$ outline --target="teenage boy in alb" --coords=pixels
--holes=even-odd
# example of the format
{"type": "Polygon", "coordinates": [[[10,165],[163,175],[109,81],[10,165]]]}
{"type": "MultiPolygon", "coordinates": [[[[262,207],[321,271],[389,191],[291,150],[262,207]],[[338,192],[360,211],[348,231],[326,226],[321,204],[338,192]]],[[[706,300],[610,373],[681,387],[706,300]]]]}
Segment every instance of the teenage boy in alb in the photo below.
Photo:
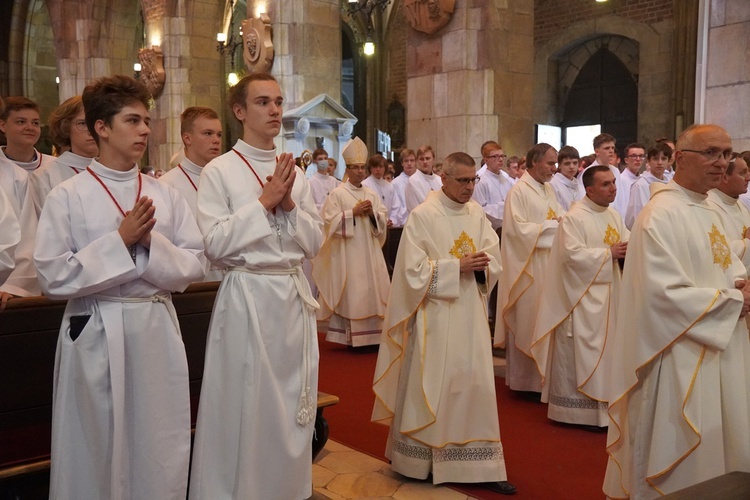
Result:
{"type": "Polygon", "coordinates": [[[40,108],[35,102],[25,97],[17,96],[13,96],[5,98],[5,110],[0,116],[0,130],[5,136],[7,145],[0,147],[0,156],[8,159],[30,173],[45,164],[55,162],[55,157],[38,152],[34,146],[39,140],[41,132],[40,108]]]}
{"type": "Polygon", "coordinates": [[[48,195],[39,222],[34,258],[43,291],[53,299],[68,299],[58,341],[54,381],[50,499],[185,499],[190,451],[190,407],[188,370],[185,350],[169,291],[182,291],[192,282],[202,279],[207,269],[200,233],[186,203],[175,190],[139,173],[137,162],[146,150],[150,132],[148,107],[152,97],[143,84],[125,75],[99,79],[87,86],[82,94],[88,129],[99,145],[99,156],[81,173],[55,187],[48,195]]]}
{"type": "Polygon", "coordinates": [[[243,135],[230,151],[209,163],[202,172],[198,195],[198,222],[205,241],[207,255],[215,264],[228,269],[218,293],[210,325],[194,449],[190,493],[191,499],[269,498],[300,499],[312,496],[312,443],[317,397],[318,353],[315,313],[317,306],[301,268],[302,259],[313,259],[322,244],[322,224],[303,171],[295,167],[293,155],[276,151],[274,140],[281,130],[283,96],[276,79],[267,73],[252,73],[232,88],[228,100],[236,119],[242,123],[243,135]]]}

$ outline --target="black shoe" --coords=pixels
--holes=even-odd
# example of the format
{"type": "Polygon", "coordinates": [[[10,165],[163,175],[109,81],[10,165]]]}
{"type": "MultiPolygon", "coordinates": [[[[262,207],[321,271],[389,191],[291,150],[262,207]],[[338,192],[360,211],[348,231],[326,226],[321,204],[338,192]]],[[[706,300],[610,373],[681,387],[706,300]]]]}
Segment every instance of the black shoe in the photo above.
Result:
{"type": "Polygon", "coordinates": [[[514,485],[507,481],[499,481],[497,482],[492,482],[482,483],[482,486],[491,491],[503,495],[511,495],[516,493],[517,489],[514,485]]]}

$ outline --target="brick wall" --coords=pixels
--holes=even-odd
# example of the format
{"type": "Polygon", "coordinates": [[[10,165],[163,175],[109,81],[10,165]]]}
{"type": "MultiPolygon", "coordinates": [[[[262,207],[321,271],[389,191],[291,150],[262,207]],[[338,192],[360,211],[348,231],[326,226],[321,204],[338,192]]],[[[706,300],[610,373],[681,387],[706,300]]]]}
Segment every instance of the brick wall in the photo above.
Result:
{"type": "Polygon", "coordinates": [[[646,24],[650,24],[672,19],[674,14],[673,9],[673,0],[612,0],[602,3],[598,3],[593,0],[535,0],[534,5],[534,40],[535,46],[539,47],[560,31],[569,28],[572,24],[583,21],[592,20],[607,16],[616,16],[646,24]]]}
{"type": "Polygon", "coordinates": [[[407,31],[409,28],[403,12],[403,3],[399,2],[393,11],[388,32],[385,37],[388,42],[385,69],[386,91],[384,98],[386,107],[395,97],[404,104],[406,104],[407,86],[406,59],[407,31]]]}

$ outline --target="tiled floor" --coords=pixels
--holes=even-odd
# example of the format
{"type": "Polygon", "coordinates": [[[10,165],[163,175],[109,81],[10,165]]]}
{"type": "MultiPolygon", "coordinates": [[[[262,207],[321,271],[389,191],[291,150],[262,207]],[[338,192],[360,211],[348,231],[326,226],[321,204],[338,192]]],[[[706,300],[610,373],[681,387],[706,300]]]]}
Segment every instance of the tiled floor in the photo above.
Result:
{"type": "Polygon", "coordinates": [[[391,471],[390,465],[367,455],[353,450],[341,444],[329,440],[313,466],[313,500],[336,499],[378,499],[423,500],[428,498],[432,500],[468,500],[473,498],[446,487],[440,487],[424,482],[409,479],[391,471]]]}
{"type": "MultiPolygon", "coordinates": [[[[374,499],[423,500],[428,498],[432,500],[469,500],[473,498],[449,488],[436,486],[422,481],[411,480],[393,472],[388,464],[370,456],[351,449],[339,443],[329,440],[313,465],[313,494],[310,500],[339,499],[374,499]]],[[[494,357],[495,375],[505,377],[505,359],[494,357]]]]}

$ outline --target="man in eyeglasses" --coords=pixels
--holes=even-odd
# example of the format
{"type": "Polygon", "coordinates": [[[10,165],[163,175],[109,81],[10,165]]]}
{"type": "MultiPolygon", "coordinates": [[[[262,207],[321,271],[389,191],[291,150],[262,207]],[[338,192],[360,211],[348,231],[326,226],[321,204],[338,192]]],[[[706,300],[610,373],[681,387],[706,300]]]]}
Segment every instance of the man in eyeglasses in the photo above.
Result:
{"type": "Polygon", "coordinates": [[[630,197],[631,186],[638,180],[640,171],[646,157],[644,145],[636,143],[630,143],[624,150],[626,168],[623,170],[617,183],[617,187],[618,191],[624,191],[619,198],[620,203],[617,208],[624,220],[626,215],[630,197]]]}
{"type": "Polygon", "coordinates": [[[454,153],[445,158],[441,190],[430,192],[424,202],[414,209],[406,223],[399,248],[374,380],[376,399],[372,420],[391,426],[385,455],[392,460],[392,470],[409,477],[425,480],[431,473],[433,484],[448,482],[479,483],[499,494],[512,494],[517,490],[507,479],[497,413],[491,351],[487,342],[489,331],[486,313],[487,295],[501,272],[498,238],[481,208],[471,200],[476,180],[474,161],[467,153],[454,153]]]}
{"type": "Polygon", "coordinates": [[[729,233],[718,215],[707,203],[707,191],[720,185],[731,158],[732,142],[727,132],[716,125],[692,125],[681,134],[676,146],[677,169],[673,181],[655,193],[634,223],[628,248],[622,288],[625,292],[619,304],[617,328],[606,344],[601,366],[609,366],[610,379],[607,385],[610,422],[607,446],[609,458],[603,490],[608,497],[655,498],[732,471],[750,471],[750,391],[747,368],[750,358],[750,341],[744,318],[750,308],[750,292],[746,289],[747,271],[729,245],[736,236],[729,233]]]}
{"type": "Polygon", "coordinates": [[[502,170],[506,157],[501,146],[497,142],[489,141],[483,145],[481,153],[486,165],[479,170],[478,174],[482,181],[474,187],[473,198],[484,210],[494,229],[500,233],[502,226],[505,200],[513,184],[507,174],[502,170]]]}

